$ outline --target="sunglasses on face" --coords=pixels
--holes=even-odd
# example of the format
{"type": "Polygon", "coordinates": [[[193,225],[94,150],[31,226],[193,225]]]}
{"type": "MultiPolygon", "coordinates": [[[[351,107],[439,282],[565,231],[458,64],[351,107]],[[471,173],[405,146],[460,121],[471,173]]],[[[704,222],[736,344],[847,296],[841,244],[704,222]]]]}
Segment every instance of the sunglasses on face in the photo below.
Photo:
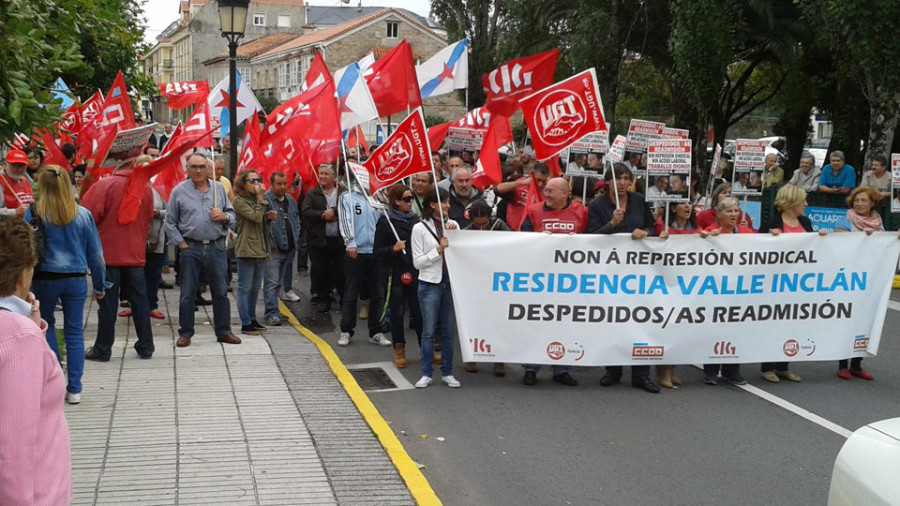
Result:
{"type": "Polygon", "coordinates": [[[415,199],[411,196],[405,196],[401,198],[402,201],[408,203],[410,203],[415,199]]]}
{"type": "Polygon", "coordinates": [[[249,178],[248,177],[247,182],[253,184],[257,184],[261,183],[262,179],[260,178],[249,178]]]}
{"type": "Polygon", "coordinates": [[[207,165],[205,164],[201,164],[203,165],[190,165],[189,164],[188,169],[195,170],[202,170],[207,168],[207,165]]]}

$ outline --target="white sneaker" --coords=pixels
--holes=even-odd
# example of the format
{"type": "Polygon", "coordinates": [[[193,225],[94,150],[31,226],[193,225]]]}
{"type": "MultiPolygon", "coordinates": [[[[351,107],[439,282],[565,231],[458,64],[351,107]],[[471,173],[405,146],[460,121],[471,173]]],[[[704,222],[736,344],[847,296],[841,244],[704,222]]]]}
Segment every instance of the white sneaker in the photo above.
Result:
{"type": "Polygon", "coordinates": [[[370,343],[379,345],[384,346],[392,346],[392,341],[386,337],[383,333],[380,332],[369,338],[370,343]]]}
{"type": "Polygon", "coordinates": [[[461,383],[452,375],[448,375],[450,376],[442,376],[442,382],[446,383],[449,387],[453,388],[457,388],[461,387],[461,383]]]}
{"type": "Polygon", "coordinates": [[[342,332],[337,342],[338,347],[339,346],[347,346],[350,342],[351,335],[350,334],[346,332],[342,332]]]}
{"type": "Polygon", "coordinates": [[[67,392],[65,398],[66,402],[70,404],[79,404],[81,401],[81,393],[75,393],[67,392]]]}
{"type": "Polygon", "coordinates": [[[282,299],[288,301],[293,302],[297,302],[301,300],[299,296],[292,290],[288,290],[288,291],[282,293],[281,296],[282,299]]]}
{"type": "MultiPolygon", "coordinates": [[[[416,389],[417,388],[425,388],[431,384],[432,384],[433,380],[431,377],[426,376],[422,376],[415,384],[416,389]]],[[[458,381],[457,384],[458,386],[458,381]]]]}

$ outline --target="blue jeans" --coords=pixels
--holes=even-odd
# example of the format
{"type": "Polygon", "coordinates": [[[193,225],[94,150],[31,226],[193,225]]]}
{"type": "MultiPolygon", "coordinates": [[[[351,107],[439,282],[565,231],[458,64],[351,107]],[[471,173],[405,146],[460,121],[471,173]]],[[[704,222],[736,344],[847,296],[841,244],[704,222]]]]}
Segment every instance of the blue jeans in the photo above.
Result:
{"type": "Polygon", "coordinates": [[[49,345],[59,359],[59,353],[55,330],[55,317],[54,312],[57,299],[61,300],[63,308],[64,325],[63,329],[67,355],[67,376],[68,382],[67,391],[73,393],[80,393],[82,389],[81,379],[83,372],[85,356],[83,329],[83,317],[84,305],[87,295],[87,284],[84,276],[50,280],[34,280],[32,287],[33,292],[40,303],[41,316],[48,324],[46,338],[49,345]]]}
{"type": "Polygon", "coordinates": [[[227,295],[226,281],[227,259],[224,238],[206,245],[190,243],[188,247],[180,250],[181,286],[179,305],[179,336],[191,338],[194,334],[194,304],[199,284],[201,272],[205,273],[212,295],[215,335],[220,339],[231,333],[230,318],[230,305],[227,295]]]}
{"type": "Polygon", "coordinates": [[[250,325],[252,320],[256,320],[256,306],[267,262],[267,258],[236,258],[238,280],[236,302],[242,326],[250,325]]]}
{"type": "Polygon", "coordinates": [[[449,283],[432,284],[427,282],[419,281],[418,290],[418,296],[422,319],[422,337],[421,344],[422,370],[424,376],[432,377],[433,372],[432,363],[435,338],[439,339],[441,344],[442,360],[441,369],[443,377],[452,375],[452,363],[454,347],[454,337],[456,332],[455,313],[449,283]]]}
{"type": "Polygon", "coordinates": [[[163,260],[165,259],[165,253],[156,253],[146,252],[146,262],[144,268],[145,282],[149,308],[151,311],[158,309],[158,292],[160,283],[162,279],[163,260]]]}
{"type": "Polygon", "coordinates": [[[266,263],[265,270],[264,296],[265,308],[265,315],[266,319],[280,318],[278,299],[279,293],[283,286],[285,291],[290,290],[292,285],[286,283],[292,282],[291,271],[290,266],[295,252],[292,250],[285,252],[278,251],[276,247],[276,250],[271,252],[271,256],[266,263]]]}
{"type": "Polygon", "coordinates": [[[149,313],[150,311],[146,294],[144,271],[142,266],[114,266],[106,265],[106,282],[113,285],[106,290],[104,298],[99,302],[97,335],[93,347],[93,351],[97,356],[108,358],[115,340],[115,326],[120,298],[130,302],[130,307],[137,337],[134,348],[141,357],[150,357],[155,350],[149,313]]]}

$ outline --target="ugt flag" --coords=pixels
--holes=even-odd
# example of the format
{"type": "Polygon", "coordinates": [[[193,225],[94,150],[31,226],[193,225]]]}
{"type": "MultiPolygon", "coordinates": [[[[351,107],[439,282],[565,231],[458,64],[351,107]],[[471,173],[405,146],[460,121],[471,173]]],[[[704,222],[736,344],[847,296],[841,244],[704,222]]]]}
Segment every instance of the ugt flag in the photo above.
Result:
{"type": "Polygon", "coordinates": [[[404,178],[417,173],[433,171],[432,162],[427,130],[421,108],[417,108],[403,121],[381,146],[373,152],[371,156],[363,165],[370,174],[369,180],[370,190],[375,192],[404,178]]]}
{"type": "MultiPolygon", "coordinates": [[[[222,126],[221,137],[227,136],[230,125],[230,119],[228,110],[229,104],[230,80],[227,75],[213,90],[209,95],[208,101],[211,118],[218,118],[222,126]]],[[[242,78],[240,72],[236,72],[236,98],[237,124],[242,123],[251,115],[263,109],[247,84],[242,78]]]]}
{"type": "Polygon", "coordinates": [[[416,73],[422,99],[449,93],[456,89],[467,89],[468,77],[467,52],[467,40],[463,39],[443,49],[421,65],[416,66],[416,73]]]}
{"type": "Polygon", "coordinates": [[[592,132],[606,131],[606,125],[596,79],[595,70],[592,68],[524,98],[520,102],[532,139],[536,159],[546,160],[556,155],[575,141],[592,132]]]}
{"type": "Polygon", "coordinates": [[[552,84],[558,58],[559,49],[554,49],[534,55],[520,58],[505,63],[496,69],[483,76],[482,81],[486,99],[486,106],[491,112],[507,116],[511,115],[519,108],[518,99],[552,84]]]}

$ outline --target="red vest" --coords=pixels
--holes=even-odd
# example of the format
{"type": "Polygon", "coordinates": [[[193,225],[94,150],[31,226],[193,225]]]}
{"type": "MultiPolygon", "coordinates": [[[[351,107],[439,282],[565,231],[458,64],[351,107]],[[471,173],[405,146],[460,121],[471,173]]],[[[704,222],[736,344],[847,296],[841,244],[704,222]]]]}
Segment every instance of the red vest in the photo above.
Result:
{"type": "Polygon", "coordinates": [[[585,233],[587,226],[588,211],[586,207],[578,202],[572,201],[567,207],[561,210],[549,210],[545,208],[544,203],[537,203],[532,205],[527,208],[527,215],[531,222],[536,232],[562,233],[585,233]]]}
{"type": "Polygon", "coordinates": [[[21,181],[17,183],[5,174],[0,174],[1,181],[6,208],[15,209],[23,205],[28,205],[34,201],[32,187],[27,177],[23,177],[21,181]],[[11,188],[16,193],[11,192],[10,189],[11,188]],[[21,199],[21,205],[19,202],[21,199]]]}

